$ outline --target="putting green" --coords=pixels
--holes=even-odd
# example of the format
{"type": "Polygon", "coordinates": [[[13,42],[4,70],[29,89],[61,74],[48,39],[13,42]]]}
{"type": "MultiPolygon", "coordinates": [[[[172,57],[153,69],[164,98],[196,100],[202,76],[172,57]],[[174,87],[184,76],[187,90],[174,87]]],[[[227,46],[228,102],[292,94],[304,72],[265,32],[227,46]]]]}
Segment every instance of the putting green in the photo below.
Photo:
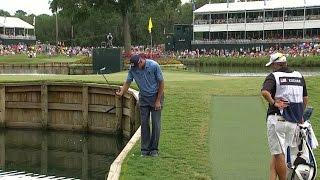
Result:
{"type": "Polygon", "coordinates": [[[250,179],[254,180],[261,179],[268,179],[270,155],[267,144],[266,127],[265,116],[266,118],[266,111],[264,106],[260,97],[251,97],[247,96],[243,97],[233,96],[215,96],[213,99],[213,104],[211,112],[210,133],[210,162],[213,168],[213,172],[212,173],[213,179],[230,180],[228,179],[246,180],[250,179]]]}

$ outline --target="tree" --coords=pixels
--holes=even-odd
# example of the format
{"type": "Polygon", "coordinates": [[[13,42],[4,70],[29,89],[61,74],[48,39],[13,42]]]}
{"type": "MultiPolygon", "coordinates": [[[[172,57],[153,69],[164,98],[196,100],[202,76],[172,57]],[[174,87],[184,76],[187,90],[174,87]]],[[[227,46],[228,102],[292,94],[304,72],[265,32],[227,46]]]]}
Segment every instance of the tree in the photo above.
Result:
{"type": "Polygon", "coordinates": [[[37,22],[36,23],[36,33],[37,39],[44,43],[54,43],[55,41],[55,28],[52,27],[55,27],[55,18],[56,17],[44,14],[36,17],[37,22]]]}
{"type": "Polygon", "coordinates": [[[5,11],[0,9],[0,16],[4,16],[9,17],[11,16],[9,12],[5,11]]]}
{"type": "Polygon", "coordinates": [[[179,8],[177,15],[178,23],[183,24],[192,24],[193,18],[192,3],[186,3],[182,5],[179,8]]]}
{"type": "MultiPolygon", "coordinates": [[[[53,0],[50,2],[50,6],[53,11],[58,10],[56,9],[61,8],[63,12],[70,15],[73,19],[82,18],[87,19],[93,11],[101,10],[112,12],[116,12],[121,16],[122,20],[122,33],[124,42],[124,46],[125,52],[130,52],[131,48],[131,39],[129,19],[129,15],[134,8],[136,4],[138,4],[140,0],[80,0],[82,1],[74,0],[53,0]]],[[[144,0],[145,4],[156,0],[144,0]]]]}
{"type": "Polygon", "coordinates": [[[24,11],[22,10],[18,10],[16,11],[14,16],[19,17],[23,17],[27,15],[28,14],[24,11]]]}

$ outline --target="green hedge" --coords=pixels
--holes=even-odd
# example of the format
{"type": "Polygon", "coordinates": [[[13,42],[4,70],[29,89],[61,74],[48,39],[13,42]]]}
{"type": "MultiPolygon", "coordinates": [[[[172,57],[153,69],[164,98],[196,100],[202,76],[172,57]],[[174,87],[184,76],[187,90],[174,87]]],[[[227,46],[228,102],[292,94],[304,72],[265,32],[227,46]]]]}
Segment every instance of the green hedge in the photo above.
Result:
{"type": "MultiPolygon", "coordinates": [[[[180,59],[181,62],[185,65],[189,65],[210,66],[265,66],[265,64],[269,61],[268,57],[255,58],[247,57],[236,57],[238,58],[232,57],[200,57],[202,58],[186,59],[180,59]]],[[[309,57],[288,57],[287,59],[289,66],[296,67],[320,67],[320,56],[311,56],[309,57]]]]}
{"type": "Polygon", "coordinates": [[[92,58],[90,57],[85,56],[87,57],[82,57],[82,58],[74,62],[74,64],[92,64],[92,58]]]}

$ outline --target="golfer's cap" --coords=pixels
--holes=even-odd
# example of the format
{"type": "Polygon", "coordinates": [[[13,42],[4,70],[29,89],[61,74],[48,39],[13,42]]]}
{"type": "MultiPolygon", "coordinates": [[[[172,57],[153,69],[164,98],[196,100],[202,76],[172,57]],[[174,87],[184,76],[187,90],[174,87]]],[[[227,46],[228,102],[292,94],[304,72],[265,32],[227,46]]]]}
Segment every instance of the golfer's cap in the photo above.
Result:
{"type": "Polygon", "coordinates": [[[134,67],[138,66],[139,61],[140,59],[140,55],[136,54],[132,56],[131,55],[130,62],[132,67],[134,67]]]}
{"type": "Polygon", "coordinates": [[[281,53],[274,53],[270,55],[270,57],[269,62],[264,66],[269,66],[273,63],[284,62],[286,62],[286,57],[281,53]]]}

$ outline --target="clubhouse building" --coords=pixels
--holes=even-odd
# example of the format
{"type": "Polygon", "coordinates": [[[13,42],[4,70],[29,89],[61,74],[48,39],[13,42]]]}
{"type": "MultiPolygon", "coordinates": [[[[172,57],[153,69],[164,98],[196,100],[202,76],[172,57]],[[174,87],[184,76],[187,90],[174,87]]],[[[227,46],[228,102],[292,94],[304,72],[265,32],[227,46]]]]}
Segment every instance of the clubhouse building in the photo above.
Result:
{"type": "Polygon", "coordinates": [[[8,17],[0,16],[0,42],[3,44],[16,44],[20,42],[27,43],[31,43],[36,41],[35,31],[34,26],[33,26],[17,17],[8,17]]]}
{"type": "Polygon", "coordinates": [[[239,2],[229,3],[224,3],[206,4],[193,12],[193,28],[191,46],[212,46],[224,44],[226,45],[253,44],[272,44],[277,43],[284,44],[306,42],[319,42],[320,38],[320,0],[268,0],[264,1],[239,2]]]}

